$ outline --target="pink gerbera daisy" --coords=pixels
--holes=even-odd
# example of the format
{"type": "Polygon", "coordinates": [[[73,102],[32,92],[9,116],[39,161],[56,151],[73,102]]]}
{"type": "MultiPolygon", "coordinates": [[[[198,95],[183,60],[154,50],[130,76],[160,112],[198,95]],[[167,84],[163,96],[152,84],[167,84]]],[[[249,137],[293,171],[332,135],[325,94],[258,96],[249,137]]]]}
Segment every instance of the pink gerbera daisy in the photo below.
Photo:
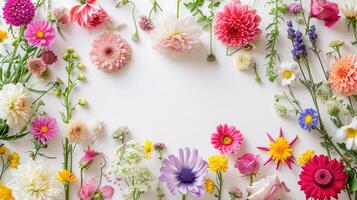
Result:
{"type": "Polygon", "coordinates": [[[106,72],[111,72],[116,71],[121,69],[130,61],[131,57],[131,53],[130,48],[126,40],[122,38],[118,35],[110,32],[106,32],[98,36],[92,44],[92,48],[90,52],[90,58],[93,64],[94,64],[100,69],[106,72]]]}
{"type": "Polygon", "coordinates": [[[55,137],[57,130],[57,126],[56,119],[51,117],[42,118],[40,117],[36,117],[32,120],[31,127],[31,132],[35,139],[36,139],[42,143],[46,143],[47,141],[52,139],[55,137]]]}
{"type": "Polygon", "coordinates": [[[357,90],[357,56],[349,55],[347,56],[343,56],[337,60],[335,64],[331,67],[330,72],[329,81],[331,85],[331,86],[334,90],[347,96],[350,96],[356,94],[357,90]]]}
{"type": "Polygon", "coordinates": [[[214,147],[215,148],[223,153],[237,153],[243,141],[243,136],[239,129],[238,131],[235,126],[229,126],[226,124],[222,125],[218,125],[216,129],[216,133],[213,133],[211,137],[211,143],[214,147]]]}
{"type": "Polygon", "coordinates": [[[46,47],[44,48],[49,48],[54,42],[56,38],[55,34],[55,30],[47,21],[41,20],[35,20],[28,24],[27,28],[24,34],[25,38],[28,42],[29,44],[37,46],[39,48],[46,47]]]}
{"type": "Polygon", "coordinates": [[[217,13],[214,19],[214,31],[219,40],[224,44],[231,47],[241,48],[254,42],[258,38],[261,33],[259,26],[261,19],[256,13],[256,10],[252,9],[248,5],[242,4],[238,1],[233,2],[228,4],[224,7],[223,11],[217,13]]]}

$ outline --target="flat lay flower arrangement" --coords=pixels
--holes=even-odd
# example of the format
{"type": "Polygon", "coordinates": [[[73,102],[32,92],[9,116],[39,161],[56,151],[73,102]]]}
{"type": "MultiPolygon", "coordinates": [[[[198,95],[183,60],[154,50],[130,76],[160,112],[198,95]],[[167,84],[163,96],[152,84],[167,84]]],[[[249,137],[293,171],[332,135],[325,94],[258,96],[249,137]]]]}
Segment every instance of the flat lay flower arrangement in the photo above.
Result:
{"type": "MultiPolygon", "coordinates": [[[[73,0],[72,4],[43,0],[7,0],[1,3],[2,8],[0,38],[0,200],[41,200],[70,199],[93,200],[116,199],[134,200],[145,199],[201,199],[234,200],[240,199],[259,200],[300,199],[357,199],[357,0],[334,1],[326,0],[270,0],[264,1],[232,0],[146,0],[144,8],[142,2],[134,0],[113,0],[104,4],[103,0],[73,0]],[[214,66],[227,59],[234,59],[231,65],[249,77],[249,71],[255,76],[251,86],[276,85],[279,92],[270,95],[272,108],[278,116],[285,119],[273,130],[262,129],[259,137],[261,141],[251,141],[252,136],[240,122],[233,123],[224,121],[209,125],[211,131],[198,136],[207,143],[191,146],[178,139],[176,144],[156,140],[150,133],[145,134],[145,138],[136,136],[136,124],[129,127],[119,122],[114,129],[105,119],[86,120],[85,113],[95,111],[95,103],[82,96],[81,90],[87,90],[90,95],[117,89],[117,85],[99,89],[92,85],[89,72],[98,74],[99,79],[124,79],[127,71],[134,67],[131,63],[141,59],[148,59],[152,54],[158,54],[164,59],[184,61],[185,68],[194,67],[198,57],[203,65],[214,66]],[[308,134],[314,145],[308,148],[296,150],[306,138],[308,134]],[[67,42],[78,40],[89,44],[90,48],[73,47],[67,42]],[[147,40],[154,51],[149,52],[137,47],[147,40]],[[294,177],[295,182],[285,180],[281,170],[287,170],[289,176],[294,177]],[[325,36],[330,32],[342,37],[327,41],[325,36]],[[91,42],[79,37],[78,30],[92,38],[91,42]],[[116,147],[108,150],[106,146],[109,142],[116,147]],[[286,124],[293,124],[294,129],[285,129],[286,124]],[[118,17],[116,13],[122,13],[123,18],[118,17]],[[207,146],[211,151],[207,157],[207,146]],[[192,55],[197,56],[192,62],[192,55]]],[[[252,104],[251,113],[239,113],[244,116],[258,115],[252,104]]],[[[125,105],[135,107],[139,100],[125,105]]],[[[178,122],[185,127],[185,118],[178,122]]],[[[112,113],[107,113],[106,117],[114,117],[112,113]]],[[[185,137],[178,135],[170,135],[175,138],[185,137]]],[[[131,116],[123,112],[118,115],[131,116]]],[[[150,99],[139,99],[144,102],[150,99]]],[[[106,105],[112,108],[116,105],[106,105]]]]}

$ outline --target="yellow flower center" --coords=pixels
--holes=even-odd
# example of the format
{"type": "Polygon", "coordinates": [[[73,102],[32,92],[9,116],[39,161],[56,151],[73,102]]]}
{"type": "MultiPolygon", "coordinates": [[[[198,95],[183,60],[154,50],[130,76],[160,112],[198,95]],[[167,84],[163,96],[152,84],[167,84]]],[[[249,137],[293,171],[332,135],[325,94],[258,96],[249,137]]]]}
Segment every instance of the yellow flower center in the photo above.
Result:
{"type": "Polygon", "coordinates": [[[280,161],[281,162],[284,164],[286,161],[286,160],[290,158],[292,154],[292,150],[289,143],[286,138],[280,137],[278,138],[277,138],[276,142],[271,142],[269,143],[270,149],[268,153],[272,156],[272,161],[273,159],[276,163],[280,161]]]}
{"type": "Polygon", "coordinates": [[[347,139],[351,139],[356,137],[357,135],[357,129],[353,128],[347,128],[345,131],[346,137],[347,139]]]}
{"type": "Polygon", "coordinates": [[[46,126],[41,126],[40,131],[42,134],[47,134],[48,132],[48,127],[46,126]]]}
{"type": "Polygon", "coordinates": [[[293,73],[289,70],[285,70],[284,72],[283,70],[282,77],[285,79],[290,79],[292,77],[293,73]]]}
{"type": "Polygon", "coordinates": [[[39,38],[43,38],[44,37],[44,33],[42,31],[38,31],[36,34],[37,37],[39,38]]]}
{"type": "Polygon", "coordinates": [[[304,120],[306,124],[310,124],[313,120],[313,117],[311,115],[307,115],[304,120]]]}
{"type": "Polygon", "coordinates": [[[223,144],[228,145],[232,144],[233,140],[231,136],[224,136],[222,140],[223,142],[223,144]]]}

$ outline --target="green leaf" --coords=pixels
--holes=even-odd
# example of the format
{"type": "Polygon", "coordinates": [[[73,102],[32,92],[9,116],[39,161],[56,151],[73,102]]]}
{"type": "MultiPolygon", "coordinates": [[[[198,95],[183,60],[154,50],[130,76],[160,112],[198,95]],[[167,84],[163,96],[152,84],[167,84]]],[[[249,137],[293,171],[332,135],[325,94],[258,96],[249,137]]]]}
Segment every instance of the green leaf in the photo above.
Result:
{"type": "Polygon", "coordinates": [[[349,183],[350,185],[350,189],[352,192],[356,192],[357,190],[357,175],[355,172],[353,176],[353,177],[349,183]]]}
{"type": "Polygon", "coordinates": [[[200,17],[197,21],[197,23],[202,23],[206,21],[207,19],[207,17],[205,16],[200,17]]]}

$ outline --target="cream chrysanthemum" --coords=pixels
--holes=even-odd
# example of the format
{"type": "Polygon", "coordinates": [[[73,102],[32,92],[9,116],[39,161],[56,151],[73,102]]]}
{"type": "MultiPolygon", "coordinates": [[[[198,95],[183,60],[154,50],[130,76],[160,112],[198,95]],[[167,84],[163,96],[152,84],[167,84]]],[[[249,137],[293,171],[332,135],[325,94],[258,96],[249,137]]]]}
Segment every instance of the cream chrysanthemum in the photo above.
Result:
{"type": "Polygon", "coordinates": [[[153,42],[153,47],[158,50],[162,52],[178,55],[186,54],[192,50],[197,48],[201,46],[200,37],[202,34],[202,30],[195,21],[193,17],[189,17],[178,19],[172,15],[168,15],[165,19],[163,19],[157,23],[155,23],[156,27],[152,32],[151,30],[151,35],[153,42]]]}
{"type": "Polygon", "coordinates": [[[357,0],[349,0],[345,2],[346,3],[341,4],[340,8],[342,12],[345,16],[347,18],[353,19],[353,18],[357,19],[357,0]]]}
{"type": "Polygon", "coordinates": [[[15,85],[13,84],[8,84],[4,86],[0,92],[0,118],[7,120],[7,124],[11,127],[16,129],[21,127],[31,116],[32,111],[31,104],[32,98],[29,92],[22,84],[19,83],[15,85]]]}
{"type": "Polygon", "coordinates": [[[242,71],[249,69],[249,68],[252,63],[253,59],[249,54],[245,53],[239,53],[237,56],[235,64],[238,70],[244,70],[242,71]]]}
{"type": "Polygon", "coordinates": [[[68,125],[67,130],[65,135],[68,139],[70,143],[81,144],[86,144],[88,141],[88,135],[89,131],[87,126],[84,122],[80,121],[73,121],[68,125]]]}
{"type": "Polygon", "coordinates": [[[15,194],[16,199],[29,200],[52,200],[57,199],[61,192],[61,188],[60,184],[56,180],[56,175],[46,164],[42,163],[36,163],[31,161],[24,165],[19,165],[17,170],[13,170],[12,174],[13,176],[13,182],[11,187],[15,194]]]}

